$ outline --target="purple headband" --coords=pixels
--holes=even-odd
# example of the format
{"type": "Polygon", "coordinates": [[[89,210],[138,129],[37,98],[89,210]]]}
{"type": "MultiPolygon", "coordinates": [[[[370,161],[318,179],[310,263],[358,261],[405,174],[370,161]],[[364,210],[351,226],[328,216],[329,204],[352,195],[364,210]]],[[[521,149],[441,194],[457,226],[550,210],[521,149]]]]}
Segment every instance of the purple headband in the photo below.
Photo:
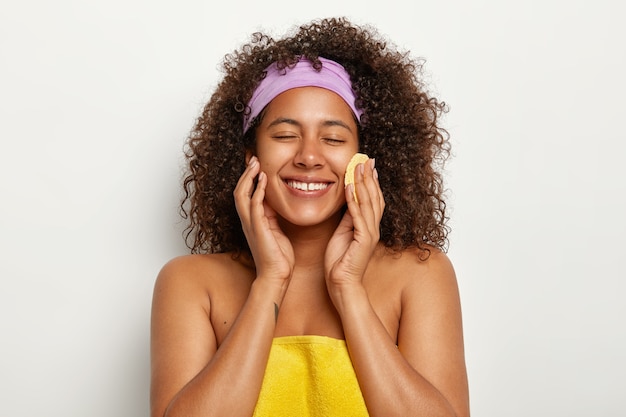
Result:
{"type": "Polygon", "coordinates": [[[301,87],[320,87],[335,92],[345,101],[359,120],[363,112],[355,107],[356,96],[351,85],[350,76],[342,66],[336,62],[320,57],[318,58],[323,67],[318,71],[313,67],[313,63],[305,57],[301,57],[294,67],[287,67],[281,70],[278,69],[276,63],[272,64],[266,69],[267,75],[259,84],[248,103],[251,112],[244,116],[243,132],[245,133],[254,119],[270,101],[280,94],[291,89],[301,87]]]}

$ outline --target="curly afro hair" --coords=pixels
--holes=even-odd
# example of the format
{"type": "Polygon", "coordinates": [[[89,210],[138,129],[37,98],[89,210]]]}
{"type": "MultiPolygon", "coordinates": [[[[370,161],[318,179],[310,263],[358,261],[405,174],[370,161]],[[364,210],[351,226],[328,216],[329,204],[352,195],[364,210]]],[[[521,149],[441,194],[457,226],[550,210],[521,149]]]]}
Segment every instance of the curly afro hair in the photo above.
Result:
{"type": "Polygon", "coordinates": [[[446,104],[427,94],[422,75],[423,63],[398,50],[372,27],[354,25],[345,18],[331,18],[314,21],[296,28],[289,36],[276,40],[266,34],[254,33],[248,44],[224,57],[223,66],[224,76],[204,108],[189,136],[185,148],[188,168],[183,181],[184,193],[180,213],[190,222],[184,232],[186,242],[192,253],[245,252],[249,250],[234,203],[233,191],[245,166],[245,152],[255,148],[255,124],[243,135],[243,118],[248,109],[246,105],[271,62],[286,67],[295,64],[301,55],[315,62],[319,56],[339,62],[350,75],[357,98],[356,105],[364,111],[359,130],[359,150],[376,159],[380,185],[385,197],[386,207],[381,223],[381,243],[395,252],[412,247],[430,252],[429,248],[447,249],[448,226],[441,169],[450,152],[447,131],[437,125],[441,115],[447,111],[446,104]]]}

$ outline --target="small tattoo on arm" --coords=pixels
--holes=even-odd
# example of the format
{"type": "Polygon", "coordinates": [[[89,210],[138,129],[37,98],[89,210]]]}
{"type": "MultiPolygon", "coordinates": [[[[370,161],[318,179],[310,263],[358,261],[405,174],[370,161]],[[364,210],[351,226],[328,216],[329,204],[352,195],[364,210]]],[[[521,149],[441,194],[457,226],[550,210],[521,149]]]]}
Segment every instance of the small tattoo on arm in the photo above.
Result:
{"type": "Polygon", "coordinates": [[[274,304],[275,321],[276,323],[277,321],[279,312],[279,308],[277,304],[275,302],[274,304]]]}

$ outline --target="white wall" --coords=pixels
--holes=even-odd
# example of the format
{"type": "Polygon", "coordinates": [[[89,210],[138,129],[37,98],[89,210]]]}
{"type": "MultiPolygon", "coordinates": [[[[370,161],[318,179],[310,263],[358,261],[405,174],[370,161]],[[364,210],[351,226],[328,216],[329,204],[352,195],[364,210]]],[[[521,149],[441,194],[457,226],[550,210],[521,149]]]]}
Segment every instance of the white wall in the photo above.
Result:
{"type": "Polygon", "coordinates": [[[220,59],[261,27],[280,35],[284,29],[317,17],[345,14],[357,23],[372,23],[401,46],[426,59],[433,88],[452,108],[445,121],[452,135],[455,154],[448,167],[453,232],[450,253],[457,269],[463,300],[473,416],[626,416],[626,405],[621,399],[626,363],[625,307],[621,300],[626,287],[621,259],[626,246],[623,100],[626,95],[626,55],[623,5],[616,1],[544,1],[410,2],[391,0],[369,5],[365,2],[325,0],[316,2],[258,1],[244,9],[239,2],[225,2],[219,11],[207,1],[189,0],[174,2],[130,0],[89,1],[2,1],[0,9],[0,332],[0,391],[2,416],[130,417],[148,416],[148,348],[151,290],[157,271],[171,257],[185,253],[177,211],[182,143],[215,82],[220,59]]]}

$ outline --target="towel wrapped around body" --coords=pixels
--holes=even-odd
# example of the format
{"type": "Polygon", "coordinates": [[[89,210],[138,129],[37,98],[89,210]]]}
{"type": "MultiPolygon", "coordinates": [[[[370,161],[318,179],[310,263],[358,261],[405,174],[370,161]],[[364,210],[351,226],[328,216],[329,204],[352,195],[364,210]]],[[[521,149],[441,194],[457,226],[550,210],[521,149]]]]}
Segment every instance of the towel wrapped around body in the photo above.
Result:
{"type": "Polygon", "coordinates": [[[253,417],[320,417],[324,416],[343,417],[357,417],[368,416],[367,409],[350,359],[345,341],[323,336],[308,335],[278,337],[274,339],[257,405],[253,417]]]}

